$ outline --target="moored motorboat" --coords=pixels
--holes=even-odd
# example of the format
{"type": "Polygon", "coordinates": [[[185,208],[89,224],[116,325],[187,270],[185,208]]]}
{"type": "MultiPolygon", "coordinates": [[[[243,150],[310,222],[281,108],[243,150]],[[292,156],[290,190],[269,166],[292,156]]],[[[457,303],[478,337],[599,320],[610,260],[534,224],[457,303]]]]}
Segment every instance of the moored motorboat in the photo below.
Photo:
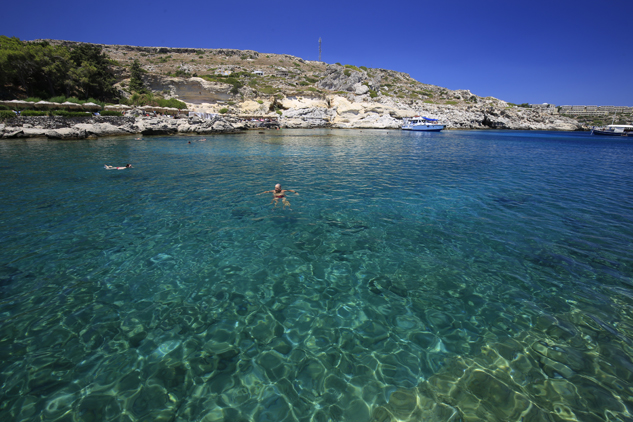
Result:
{"type": "Polygon", "coordinates": [[[416,116],[412,118],[404,118],[403,121],[402,130],[423,131],[429,131],[438,132],[445,129],[446,125],[438,124],[438,119],[434,119],[425,117],[416,116]]]}
{"type": "Polygon", "coordinates": [[[604,127],[592,128],[591,134],[594,135],[620,136],[633,136],[633,125],[615,125],[611,124],[613,125],[608,125],[604,127]]]}

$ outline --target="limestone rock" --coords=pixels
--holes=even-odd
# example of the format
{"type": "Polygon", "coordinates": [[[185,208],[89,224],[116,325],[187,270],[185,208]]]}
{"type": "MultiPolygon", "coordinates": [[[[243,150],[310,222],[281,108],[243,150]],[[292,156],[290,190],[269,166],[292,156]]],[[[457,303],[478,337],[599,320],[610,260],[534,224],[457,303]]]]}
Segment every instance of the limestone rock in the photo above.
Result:
{"type": "Polygon", "coordinates": [[[88,136],[92,135],[98,137],[109,136],[122,135],[130,133],[134,133],[128,127],[122,126],[116,126],[110,123],[106,122],[105,123],[85,124],[77,124],[73,126],[74,128],[85,131],[88,136]]]}
{"type": "Polygon", "coordinates": [[[365,85],[358,83],[353,86],[355,94],[358,95],[363,95],[369,92],[369,87],[365,85]]]}
{"type": "Polygon", "coordinates": [[[21,137],[22,134],[23,136],[23,132],[22,128],[11,127],[7,127],[3,132],[2,137],[5,138],[14,138],[21,137]]]}
{"type": "Polygon", "coordinates": [[[177,77],[168,77],[156,74],[148,74],[143,76],[143,81],[150,90],[157,92],[170,92],[165,96],[168,98],[176,98],[184,102],[195,104],[199,104],[206,102],[227,101],[233,97],[229,92],[233,85],[217,82],[210,82],[198,77],[185,78],[177,77]]]}
{"type": "Polygon", "coordinates": [[[32,138],[35,137],[45,137],[47,131],[41,128],[23,127],[23,133],[24,137],[32,138]]]}
{"type": "Polygon", "coordinates": [[[72,127],[68,127],[66,128],[60,128],[46,131],[45,136],[51,139],[76,139],[85,138],[86,134],[85,130],[80,129],[72,127]]]}
{"type": "Polygon", "coordinates": [[[333,64],[335,65],[328,65],[323,79],[318,82],[318,87],[334,91],[346,91],[353,92],[355,85],[363,81],[366,77],[364,73],[354,70],[348,69],[340,65],[333,64]]]}
{"type": "Polygon", "coordinates": [[[214,123],[212,127],[214,131],[230,131],[234,129],[232,125],[229,123],[223,120],[219,120],[214,123]]]}

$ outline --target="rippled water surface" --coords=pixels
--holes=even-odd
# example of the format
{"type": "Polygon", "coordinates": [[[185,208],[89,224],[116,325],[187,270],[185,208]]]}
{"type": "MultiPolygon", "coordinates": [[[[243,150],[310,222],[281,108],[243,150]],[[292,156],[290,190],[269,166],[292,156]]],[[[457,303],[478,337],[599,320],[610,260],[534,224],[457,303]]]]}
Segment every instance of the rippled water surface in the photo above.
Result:
{"type": "Polygon", "coordinates": [[[0,421],[316,421],[631,421],[633,409],[633,142],[574,133],[522,132],[456,132],[420,134],[391,131],[282,131],[206,138],[156,137],[139,141],[125,138],[76,141],[9,140],[0,144],[0,421]],[[271,194],[257,195],[279,183],[300,195],[289,194],[290,207],[271,206],[271,194]],[[132,162],[132,170],[105,171],[102,164],[122,165],[132,162]]]}

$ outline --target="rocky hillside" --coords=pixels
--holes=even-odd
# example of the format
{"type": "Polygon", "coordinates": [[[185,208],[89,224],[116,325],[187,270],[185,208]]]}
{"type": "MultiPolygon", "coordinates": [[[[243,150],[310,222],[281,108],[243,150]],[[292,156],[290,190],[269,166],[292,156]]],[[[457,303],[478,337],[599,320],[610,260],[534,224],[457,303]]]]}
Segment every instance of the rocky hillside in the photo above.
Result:
{"type": "MultiPolygon", "coordinates": [[[[498,128],[521,129],[576,130],[582,128],[575,120],[534,110],[520,108],[494,97],[480,97],[467,90],[452,90],[419,82],[402,72],[351,65],[333,64],[305,60],[289,55],[267,54],[249,50],[219,49],[202,49],[103,45],[103,50],[113,61],[118,80],[116,86],[124,96],[129,96],[129,66],[137,59],[145,70],[144,83],[150,90],[167,98],[175,98],[188,104],[190,109],[207,112],[226,112],[230,114],[254,116],[280,115],[282,124],[288,127],[305,127],[326,126],[352,128],[358,127],[395,128],[400,126],[402,118],[421,114],[442,119],[451,128],[498,128]]],[[[76,43],[66,41],[46,40],[52,44],[72,45],[76,43]]]]}

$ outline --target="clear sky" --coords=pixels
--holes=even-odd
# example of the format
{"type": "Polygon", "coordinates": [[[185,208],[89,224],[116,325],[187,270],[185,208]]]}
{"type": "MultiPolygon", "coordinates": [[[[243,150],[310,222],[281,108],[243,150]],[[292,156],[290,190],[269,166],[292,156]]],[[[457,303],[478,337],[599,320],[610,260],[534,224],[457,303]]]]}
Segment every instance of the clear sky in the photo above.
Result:
{"type": "Polygon", "coordinates": [[[536,103],[633,106],[633,0],[572,1],[550,0],[519,1],[515,0],[362,1],[326,0],[308,2],[299,0],[177,1],[154,0],[110,1],[7,1],[3,3],[0,35],[14,36],[24,40],[46,38],[98,43],[149,46],[250,49],[264,53],[286,53],[309,60],[318,60],[318,38],[323,40],[323,62],[385,68],[408,73],[418,81],[454,89],[468,89],[476,95],[496,97],[514,103],[536,103]]]}

